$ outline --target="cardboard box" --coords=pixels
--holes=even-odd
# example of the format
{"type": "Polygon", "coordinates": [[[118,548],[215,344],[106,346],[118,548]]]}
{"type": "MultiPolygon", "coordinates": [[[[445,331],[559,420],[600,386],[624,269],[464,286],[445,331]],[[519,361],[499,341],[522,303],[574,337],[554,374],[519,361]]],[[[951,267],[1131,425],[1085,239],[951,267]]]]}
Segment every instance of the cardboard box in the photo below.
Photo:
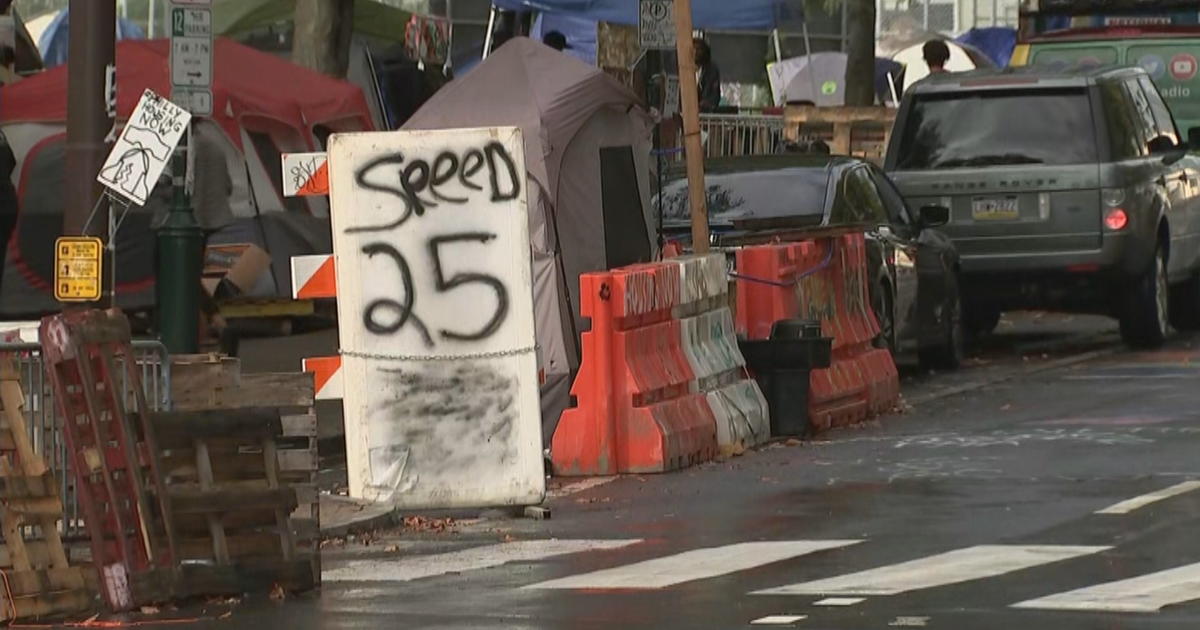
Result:
{"type": "Polygon", "coordinates": [[[270,254],[253,243],[238,243],[233,244],[210,245],[205,249],[202,283],[207,292],[215,297],[234,297],[252,291],[261,275],[269,269],[271,262],[270,254]]]}

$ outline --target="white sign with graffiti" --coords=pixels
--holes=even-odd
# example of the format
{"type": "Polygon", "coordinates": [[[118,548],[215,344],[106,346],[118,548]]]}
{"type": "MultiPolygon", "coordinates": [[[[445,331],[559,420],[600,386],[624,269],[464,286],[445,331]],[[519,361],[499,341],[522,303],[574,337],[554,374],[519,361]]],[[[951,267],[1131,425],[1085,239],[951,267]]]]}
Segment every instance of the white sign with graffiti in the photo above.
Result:
{"type": "Polygon", "coordinates": [[[338,293],[339,324],[350,495],[409,508],[537,504],[543,499],[544,485],[523,143],[517,127],[431,131],[337,134],[330,141],[328,158],[338,293]]]}
{"type": "Polygon", "coordinates": [[[148,89],[144,93],[97,176],[98,181],[116,194],[140,206],[145,204],[172,155],[188,125],[192,115],[170,101],[148,89]]]}

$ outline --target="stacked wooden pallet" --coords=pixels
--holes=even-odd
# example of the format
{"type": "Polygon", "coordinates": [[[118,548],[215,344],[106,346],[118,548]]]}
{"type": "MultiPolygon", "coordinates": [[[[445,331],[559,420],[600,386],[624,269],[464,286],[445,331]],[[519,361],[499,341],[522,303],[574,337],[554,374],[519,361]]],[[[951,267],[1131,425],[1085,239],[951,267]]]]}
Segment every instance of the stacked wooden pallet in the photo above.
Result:
{"type": "Polygon", "coordinates": [[[58,522],[62,515],[62,503],[57,491],[58,482],[41,457],[35,453],[22,407],[24,399],[16,367],[11,357],[0,355],[0,455],[0,523],[3,529],[3,545],[0,554],[0,622],[22,618],[53,616],[85,611],[95,606],[97,586],[94,572],[70,564],[59,535],[58,522]]]}
{"type": "Polygon", "coordinates": [[[787,140],[820,139],[828,144],[832,154],[857,156],[879,163],[885,155],[895,119],[897,110],[884,107],[832,107],[788,106],[784,114],[785,123],[784,135],[787,140]]]}
{"type": "Polygon", "coordinates": [[[181,578],[176,596],[204,595],[264,590],[276,585],[295,591],[307,590],[316,585],[318,573],[312,554],[297,548],[292,516],[302,498],[309,484],[291,484],[281,478],[276,442],[284,437],[279,411],[269,408],[252,409],[157,413],[153,419],[175,526],[181,578]]]}
{"type": "MultiPolygon", "coordinates": [[[[297,507],[291,514],[290,522],[297,553],[312,560],[314,573],[319,581],[319,505],[316,487],[318,464],[317,441],[317,422],[314,408],[314,385],[311,375],[306,373],[243,373],[239,359],[211,354],[174,357],[172,368],[172,401],[174,410],[184,412],[259,409],[269,409],[277,413],[280,431],[274,440],[279,482],[296,488],[297,507]]],[[[188,464],[181,460],[172,460],[174,464],[188,464]]],[[[169,465],[165,472],[168,476],[173,472],[169,465]]]]}

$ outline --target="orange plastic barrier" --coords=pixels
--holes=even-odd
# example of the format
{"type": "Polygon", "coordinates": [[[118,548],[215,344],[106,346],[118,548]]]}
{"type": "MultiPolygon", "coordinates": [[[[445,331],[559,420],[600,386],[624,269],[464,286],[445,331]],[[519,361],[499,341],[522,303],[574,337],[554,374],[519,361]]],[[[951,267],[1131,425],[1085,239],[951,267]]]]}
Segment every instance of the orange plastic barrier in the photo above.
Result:
{"type": "Polygon", "coordinates": [[[690,391],[694,374],[682,347],[680,322],[671,316],[680,299],[680,265],[676,263],[654,263],[581,275],[581,313],[591,320],[592,329],[582,335],[583,361],[572,390],[578,406],[564,411],[554,435],[551,450],[555,472],[565,475],[595,475],[628,472],[660,472],[684,467],[710,459],[716,451],[716,422],[704,393],[690,391]]]}
{"type": "Polygon", "coordinates": [[[821,322],[823,335],[834,338],[832,361],[830,368],[813,371],[810,380],[809,407],[810,424],[817,431],[862,421],[870,415],[886,412],[894,406],[899,396],[899,377],[893,360],[888,350],[875,348],[873,342],[879,332],[879,325],[870,306],[865,237],[860,231],[805,241],[742,248],[737,254],[738,302],[737,324],[739,333],[751,339],[768,339],[773,324],[781,319],[798,318],[821,322]]]}

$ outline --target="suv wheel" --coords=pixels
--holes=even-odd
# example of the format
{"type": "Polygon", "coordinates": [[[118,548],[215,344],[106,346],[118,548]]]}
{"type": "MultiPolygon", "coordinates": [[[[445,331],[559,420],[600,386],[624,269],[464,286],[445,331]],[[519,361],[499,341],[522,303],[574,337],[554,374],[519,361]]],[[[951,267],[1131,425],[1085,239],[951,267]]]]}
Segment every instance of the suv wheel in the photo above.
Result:
{"type": "Polygon", "coordinates": [[[922,367],[928,369],[954,370],[959,368],[965,355],[965,333],[961,295],[958,289],[957,281],[953,281],[951,292],[944,307],[943,322],[944,329],[942,342],[938,345],[924,347],[919,350],[919,358],[922,367]]]}
{"type": "Polygon", "coordinates": [[[1154,257],[1153,264],[1140,276],[1134,279],[1132,291],[1125,298],[1124,311],[1120,319],[1120,329],[1123,340],[1131,346],[1138,348],[1156,348],[1163,344],[1169,332],[1169,287],[1167,277],[1166,261],[1160,249],[1154,257]]]}
{"type": "Polygon", "coordinates": [[[1200,271],[1191,275],[1188,280],[1172,289],[1170,297],[1170,322],[1173,327],[1179,330],[1191,331],[1200,330],[1200,271]]]}

